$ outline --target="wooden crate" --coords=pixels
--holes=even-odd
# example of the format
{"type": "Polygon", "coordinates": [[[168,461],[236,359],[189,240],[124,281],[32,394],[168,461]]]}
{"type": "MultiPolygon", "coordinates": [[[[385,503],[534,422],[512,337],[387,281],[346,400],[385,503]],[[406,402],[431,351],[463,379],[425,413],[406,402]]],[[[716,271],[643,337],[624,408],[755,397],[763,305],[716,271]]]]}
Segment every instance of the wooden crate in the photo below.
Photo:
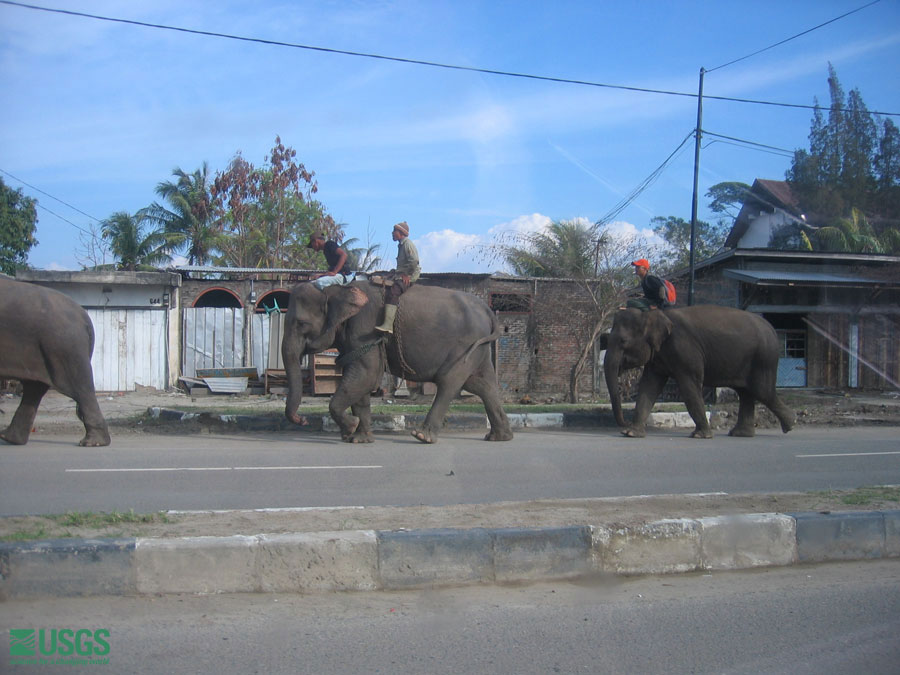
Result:
{"type": "Polygon", "coordinates": [[[326,351],[312,356],[311,360],[312,364],[311,387],[313,395],[330,395],[335,393],[339,384],[341,378],[342,370],[335,362],[338,356],[338,352],[334,351],[326,351]]]}

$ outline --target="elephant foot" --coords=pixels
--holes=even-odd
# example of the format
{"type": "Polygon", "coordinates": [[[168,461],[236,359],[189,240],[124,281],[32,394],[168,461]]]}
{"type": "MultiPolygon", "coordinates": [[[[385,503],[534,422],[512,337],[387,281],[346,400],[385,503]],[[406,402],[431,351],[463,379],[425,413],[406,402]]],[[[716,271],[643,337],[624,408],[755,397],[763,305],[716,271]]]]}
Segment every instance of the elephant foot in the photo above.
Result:
{"type": "Polygon", "coordinates": [[[631,427],[621,430],[622,435],[631,438],[643,438],[647,435],[645,431],[636,429],[631,427]]]}
{"type": "Polygon", "coordinates": [[[108,432],[91,432],[79,441],[79,446],[84,447],[101,447],[110,445],[111,441],[108,432]]]}
{"type": "Polygon", "coordinates": [[[736,426],[729,431],[728,435],[734,437],[755,437],[755,428],[751,427],[742,427],[736,426]]]}
{"type": "Polygon", "coordinates": [[[492,429],[484,438],[484,440],[489,441],[508,441],[513,439],[513,433],[510,429],[500,430],[500,431],[492,429]]]}
{"type": "Polygon", "coordinates": [[[690,434],[690,438],[709,439],[713,438],[713,432],[708,428],[703,429],[699,428],[695,428],[695,430],[690,434]]]}
{"type": "Polygon", "coordinates": [[[294,413],[288,415],[288,419],[293,423],[300,426],[306,426],[310,424],[308,420],[305,416],[294,413]]]}
{"type": "Polygon", "coordinates": [[[367,433],[355,433],[343,439],[345,441],[353,444],[372,443],[375,441],[370,431],[367,433]]]}
{"type": "Polygon", "coordinates": [[[11,445],[25,445],[28,440],[28,433],[24,437],[14,432],[10,432],[8,428],[5,432],[0,433],[0,439],[11,445]]]}
{"type": "Polygon", "coordinates": [[[433,437],[430,432],[423,430],[414,430],[411,434],[412,436],[422,443],[431,444],[435,443],[437,439],[433,437]]]}
{"type": "Polygon", "coordinates": [[[792,430],[794,424],[793,420],[781,420],[781,428],[783,433],[787,433],[792,430]]]}

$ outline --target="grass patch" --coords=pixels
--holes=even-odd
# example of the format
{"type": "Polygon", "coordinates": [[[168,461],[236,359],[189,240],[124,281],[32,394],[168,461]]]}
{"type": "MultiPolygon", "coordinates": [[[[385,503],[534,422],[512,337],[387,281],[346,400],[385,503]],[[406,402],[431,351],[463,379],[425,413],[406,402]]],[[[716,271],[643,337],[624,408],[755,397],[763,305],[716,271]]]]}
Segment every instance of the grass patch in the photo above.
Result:
{"type": "Polygon", "coordinates": [[[871,487],[862,487],[842,497],[841,500],[844,504],[851,505],[866,505],[876,502],[887,501],[900,502],[900,486],[873,486],[871,487]]]}
{"type": "Polygon", "coordinates": [[[0,536],[0,541],[7,542],[20,542],[25,541],[45,539],[50,536],[44,527],[39,527],[35,528],[28,528],[13,532],[6,535],[0,536]]]}
{"type": "Polygon", "coordinates": [[[139,514],[132,509],[127,512],[114,511],[110,513],[100,512],[68,512],[64,514],[53,514],[45,517],[63,527],[103,528],[116,525],[131,524],[166,523],[171,522],[166,514],[161,512],[157,513],[139,514]]]}

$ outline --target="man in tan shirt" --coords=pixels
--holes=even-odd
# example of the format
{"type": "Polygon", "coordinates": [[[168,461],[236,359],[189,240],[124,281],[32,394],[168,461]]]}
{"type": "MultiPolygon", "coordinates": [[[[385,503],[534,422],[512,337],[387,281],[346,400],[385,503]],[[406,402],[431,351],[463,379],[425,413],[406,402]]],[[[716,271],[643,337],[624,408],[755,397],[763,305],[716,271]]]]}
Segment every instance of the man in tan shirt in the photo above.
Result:
{"type": "Polygon", "coordinates": [[[386,299],[384,320],[381,325],[375,327],[377,331],[388,333],[393,333],[393,324],[400,297],[420,276],[420,269],[418,253],[416,247],[409,238],[409,225],[404,221],[395,225],[392,232],[392,239],[398,243],[397,267],[392,272],[393,285],[391,285],[386,299]]]}

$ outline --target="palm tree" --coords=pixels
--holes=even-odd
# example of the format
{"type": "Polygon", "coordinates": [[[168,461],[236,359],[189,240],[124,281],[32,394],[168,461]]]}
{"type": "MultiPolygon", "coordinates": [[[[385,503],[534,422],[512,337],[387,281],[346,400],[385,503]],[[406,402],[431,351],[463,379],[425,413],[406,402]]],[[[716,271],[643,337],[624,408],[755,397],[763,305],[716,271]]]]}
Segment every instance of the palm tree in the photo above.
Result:
{"type": "Polygon", "coordinates": [[[186,249],[189,264],[203,265],[211,260],[218,234],[220,230],[215,221],[209,185],[208,165],[205,161],[200,168],[189,174],[177,167],[172,171],[177,180],[160,182],[154,191],[170,205],[168,209],[156,202],[142,211],[142,216],[162,227],[173,249],[186,249]]]}
{"type": "Polygon", "coordinates": [[[884,241],[877,235],[869,224],[864,214],[857,209],[853,207],[850,218],[842,218],[836,221],[834,225],[819,228],[814,232],[818,250],[838,252],[859,253],[885,253],[889,241],[884,241]]]}
{"type": "Polygon", "coordinates": [[[357,272],[369,273],[378,269],[383,259],[379,255],[381,247],[379,244],[373,244],[366,247],[360,246],[354,247],[360,240],[354,237],[345,240],[341,245],[348,255],[354,262],[357,272]]]}
{"type": "Polygon", "coordinates": [[[504,247],[503,256],[516,274],[523,276],[585,278],[595,276],[595,250],[602,245],[593,227],[581,221],[553,221],[545,230],[522,237],[521,245],[504,247]]]}
{"type": "Polygon", "coordinates": [[[113,214],[101,223],[101,235],[110,242],[110,248],[114,256],[119,259],[118,268],[122,270],[134,271],[140,268],[152,267],[171,261],[166,234],[160,230],[145,232],[143,225],[146,220],[140,213],[134,215],[121,211],[113,214]]]}

